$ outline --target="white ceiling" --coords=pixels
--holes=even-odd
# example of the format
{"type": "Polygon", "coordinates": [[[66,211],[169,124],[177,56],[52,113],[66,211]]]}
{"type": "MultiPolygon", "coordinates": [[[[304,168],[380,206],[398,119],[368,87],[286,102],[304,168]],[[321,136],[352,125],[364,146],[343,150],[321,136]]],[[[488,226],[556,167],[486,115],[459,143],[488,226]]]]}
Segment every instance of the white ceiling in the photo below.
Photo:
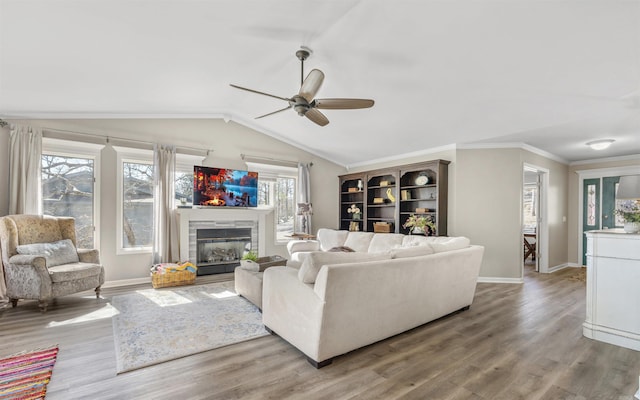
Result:
{"type": "Polygon", "coordinates": [[[640,154],[640,1],[546,1],[306,0],[245,1],[237,0],[92,1],[0,0],[0,118],[102,118],[143,117],[228,118],[347,166],[453,144],[525,143],[568,161],[640,154]],[[287,106],[286,102],[230,88],[229,82],[288,98],[297,92],[300,84],[300,65],[294,54],[302,44],[315,51],[304,67],[321,69],[327,77],[317,96],[371,98],[377,102],[371,110],[326,110],[330,124],[321,128],[291,110],[256,121],[252,118],[287,106]],[[584,143],[601,137],[617,140],[607,151],[593,152],[584,143]]]}

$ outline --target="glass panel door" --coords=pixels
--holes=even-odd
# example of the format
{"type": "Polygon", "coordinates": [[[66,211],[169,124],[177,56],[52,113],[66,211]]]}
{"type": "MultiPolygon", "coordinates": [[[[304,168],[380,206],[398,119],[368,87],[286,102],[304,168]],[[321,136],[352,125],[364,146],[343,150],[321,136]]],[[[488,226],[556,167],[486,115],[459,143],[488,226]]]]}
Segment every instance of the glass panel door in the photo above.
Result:
{"type": "MultiPolygon", "coordinates": [[[[587,231],[600,229],[600,179],[596,178],[597,179],[585,179],[583,182],[583,233],[587,231]]],[[[582,261],[583,265],[586,265],[586,236],[583,234],[583,250],[582,261]]]]}

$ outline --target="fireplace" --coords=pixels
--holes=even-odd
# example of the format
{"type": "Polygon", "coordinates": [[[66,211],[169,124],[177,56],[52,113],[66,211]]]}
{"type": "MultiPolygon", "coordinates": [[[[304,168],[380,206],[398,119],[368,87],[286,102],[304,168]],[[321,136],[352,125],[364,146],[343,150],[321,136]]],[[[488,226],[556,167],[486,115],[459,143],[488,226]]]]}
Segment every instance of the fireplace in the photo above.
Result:
{"type": "MultiPolygon", "coordinates": [[[[225,208],[177,208],[179,232],[179,238],[180,260],[188,260],[198,266],[198,275],[217,273],[231,272],[239,264],[239,260],[221,265],[206,265],[200,266],[200,260],[204,260],[201,264],[216,264],[208,262],[208,254],[204,253],[204,258],[200,256],[197,249],[198,245],[198,230],[216,230],[220,232],[242,229],[250,230],[251,243],[249,248],[261,256],[265,256],[265,238],[266,216],[273,210],[269,209],[253,208],[247,209],[225,208]]],[[[235,237],[246,236],[233,234],[228,237],[235,237]]],[[[241,256],[240,249],[235,251],[241,256]]]]}
{"type": "Polygon", "coordinates": [[[198,275],[203,275],[232,272],[238,266],[243,255],[252,250],[252,235],[251,228],[241,228],[219,229],[196,229],[196,264],[198,268],[198,275]]]}

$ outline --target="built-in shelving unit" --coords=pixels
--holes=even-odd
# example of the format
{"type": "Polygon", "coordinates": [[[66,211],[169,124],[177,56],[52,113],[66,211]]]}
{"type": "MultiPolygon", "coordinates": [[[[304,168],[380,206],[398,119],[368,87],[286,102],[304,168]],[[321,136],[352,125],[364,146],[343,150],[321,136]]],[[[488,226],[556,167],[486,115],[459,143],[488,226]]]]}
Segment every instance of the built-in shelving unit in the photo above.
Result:
{"type": "Polygon", "coordinates": [[[410,230],[401,227],[411,214],[421,214],[428,215],[436,225],[436,232],[428,233],[440,236],[447,236],[448,164],[451,162],[444,160],[435,160],[426,162],[399,166],[387,169],[375,170],[340,176],[340,230],[362,230],[372,232],[392,232],[408,234],[410,230]],[[353,219],[353,214],[347,211],[356,207],[361,210],[360,218],[353,219]]]}

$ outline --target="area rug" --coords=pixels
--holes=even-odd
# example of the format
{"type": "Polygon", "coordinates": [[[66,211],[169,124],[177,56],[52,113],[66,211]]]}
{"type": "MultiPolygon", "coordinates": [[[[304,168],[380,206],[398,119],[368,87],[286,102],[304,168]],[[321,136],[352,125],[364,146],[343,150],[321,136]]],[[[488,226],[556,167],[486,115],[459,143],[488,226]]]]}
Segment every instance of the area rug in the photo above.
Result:
{"type": "Polygon", "coordinates": [[[51,377],[53,368],[57,358],[58,346],[50,348],[21,353],[0,360],[0,399],[22,399],[26,400],[37,399],[44,399],[47,387],[51,377]]]}
{"type": "Polygon", "coordinates": [[[262,323],[262,317],[257,307],[234,292],[232,281],[207,285],[141,290],[134,293],[112,297],[112,305],[117,311],[112,320],[113,324],[117,366],[117,373],[125,372],[213,349],[263,336],[268,335],[262,323]]]}

